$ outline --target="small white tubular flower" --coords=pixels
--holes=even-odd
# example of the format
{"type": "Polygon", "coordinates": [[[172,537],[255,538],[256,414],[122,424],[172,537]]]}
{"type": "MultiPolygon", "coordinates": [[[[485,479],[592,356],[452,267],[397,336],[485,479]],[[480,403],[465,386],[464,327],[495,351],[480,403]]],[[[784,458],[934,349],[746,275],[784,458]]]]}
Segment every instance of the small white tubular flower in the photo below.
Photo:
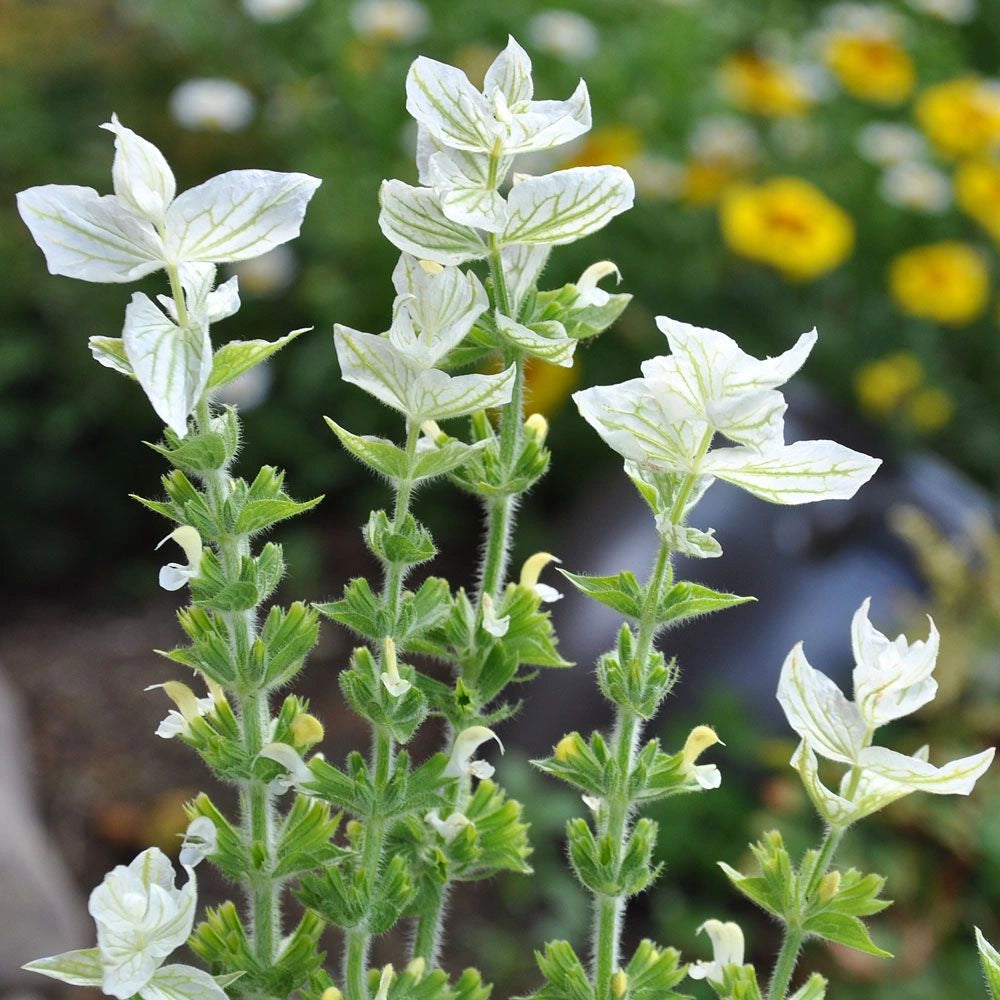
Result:
{"type": "Polygon", "coordinates": [[[100,196],[91,188],[66,185],[45,185],[27,189],[17,194],[19,212],[45,256],[50,272],[93,282],[131,282],[165,267],[175,267],[185,263],[233,262],[256,257],[298,236],[307,204],[321,181],[308,175],[257,170],[235,170],[218,176],[175,197],[173,177],[160,151],[113,118],[105,127],[115,133],[117,149],[113,177],[116,195],[100,196]]]}
{"type": "Polygon", "coordinates": [[[589,266],[581,275],[575,285],[577,292],[576,305],[602,307],[610,301],[610,294],[599,287],[598,283],[604,278],[614,274],[616,278],[616,283],[620,283],[622,278],[621,273],[617,266],[611,261],[599,261],[589,266]]]}
{"type": "Polygon", "coordinates": [[[208,816],[198,816],[190,822],[185,833],[179,855],[179,860],[184,867],[195,868],[201,861],[215,853],[218,848],[218,833],[214,823],[208,816]]]}
{"type": "Polygon", "coordinates": [[[448,765],[443,773],[445,777],[458,777],[469,775],[482,779],[491,777],[496,770],[485,761],[471,759],[481,745],[492,739],[496,741],[502,753],[504,752],[503,744],[493,731],[484,726],[473,726],[462,731],[456,738],[448,765]]]}
{"type": "Polygon", "coordinates": [[[393,639],[387,637],[384,641],[384,653],[383,664],[386,668],[380,675],[380,679],[383,685],[392,696],[397,698],[409,691],[413,685],[399,674],[395,643],[393,639]]]}
{"type": "Polygon", "coordinates": [[[280,791],[285,791],[291,788],[302,790],[303,786],[315,780],[311,770],[298,752],[292,747],[285,743],[271,743],[264,746],[260,751],[259,756],[272,760],[284,767],[288,773],[288,777],[276,779],[275,783],[280,791]]]}
{"type": "Polygon", "coordinates": [[[561,145],[586,132],[591,126],[590,103],[586,85],[581,81],[573,95],[566,101],[533,101],[532,63],[526,52],[512,37],[487,72],[482,93],[476,89],[460,69],[420,56],[412,65],[407,78],[407,110],[440,144],[451,149],[479,154],[509,156],[561,145]]]}
{"type": "Polygon", "coordinates": [[[426,823],[433,828],[438,835],[447,843],[451,843],[464,829],[471,825],[471,821],[462,812],[454,812],[445,819],[441,818],[439,809],[434,809],[426,814],[424,818],[426,823]]]}
{"type": "Polygon", "coordinates": [[[510,615],[505,615],[498,618],[492,596],[488,593],[484,593],[482,597],[482,626],[486,632],[497,638],[501,638],[507,633],[510,622],[510,615]]]}
{"type": "Polygon", "coordinates": [[[203,552],[202,539],[196,528],[186,525],[182,525],[163,538],[156,547],[157,550],[168,541],[173,540],[181,547],[188,561],[187,565],[183,566],[177,563],[169,563],[160,568],[159,583],[162,588],[171,591],[176,591],[188,584],[191,579],[198,576],[203,552]]]}
{"type": "Polygon", "coordinates": [[[702,788],[708,790],[720,787],[722,778],[721,773],[715,764],[696,764],[698,757],[707,749],[714,745],[725,745],[711,727],[699,724],[687,737],[682,753],[682,770],[688,777],[702,788]]]}
{"type": "Polygon", "coordinates": [[[852,637],[856,665],[853,676],[855,701],[848,700],[833,681],[807,663],[800,643],[787,655],[778,685],[778,699],[792,728],[802,740],[792,759],[816,808],[833,826],[844,827],[914,791],[968,795],[994,758],[994,747],[938,767],[929,763],[927,746],[908,756],[872,743],[876,728],[913,712],[932,699],[937,689],[932,675],[938,650],[938,632],[931,621],[929,639],[909,643],[901,636],[892,641],[872,627],[868,618],[869,600],[865,601],[853,618],[852,637]],[[850,766],[836,793],[825,786],[819,777],[816,754],[850,766]]]}
{"type": "Polygon", "coordinates": [[[772,503],[791,504],[850,498],[874,473],[881,462],[831,441],[806,441],[784,444],[784,397],[776,389],[800,368],[816,340],[815,330],[804,333],[794,347],[776,358],[756,359],[746,354],[725,334],[658,317],[657,322],[667,337],[673,353],[644,362],[643,377],[616,385],[592,387],[572,395],[582,415],[614,450],[642,469],[722,479],[772,503]],[[739,446],[708,449],[716,434],[724,435],[739,446]]]}
{"type": "Polygon", "coordinates": [[[725,967],[732,965],[742,966],[744,954],[744,939],[742,931],[738,924],[711,919],[704,922],[698,929],[698,933],[706,933],[710,938],[713,948],[713,958],[711,962],[698,961],[691,964],[688,970],[688,977],[697,980],[707,980],[711,983],[722,985],[725,967]]]}
{"type": "Polygon", "coordinates": [[[222,78],[196,78],[184,82],[173,91],[169,99],[169,108],[176,121],[186,129],[233,133],[244,129],[252,122],[256,109],[256,103],[251,92],[235,81],[222,78]]]}
{"type": "Polygon", "coordinates": [[[892,641],[873,627],[868,617],[871,599],[867,598],[855,614],[852,623],[852,645],[856,665],[853,672],[854,694],[860,713],[871,729],[912,713],[934,699],[938,684],[932,677],[939,649],[939,632],[930,617],[928,638],[910,643],[901,634],[892,641]]]}
{"type": "Polygon", "coordinates": [[[213,711],[218,697],[210,691],[209,696],[199,699],[186,684],[176,681],[169,681],[162,684],[149,686],[146,690],[162,689],[178,708],[170,710],[155,731],[155,735],[168,740],[176,736],[189,736],[191,723],[213,711]]]}
{"type": "Polygon", "coordinates": [[[89,897],[89,911],[97,924],[97,947],[64,953],[28,963],[23,968],[70,984],[94,987],[119,1000],[127,1000],[136,995],[145,1000],[227,1000],[224,991],[208,972],[186,965],[162,965],[163,959],[186,941],[192,929],[196,902],[196,886],[192,869],[188,866],[189,880],[180,890],[175,887],[175,872],[169,860],[155,847],[142,852],[128,867],[120,866],[111,871],[89,897]]]}
{"type": "Polygon", "coordinates": [[[558,558],[548,552],[538,552],[527,559],[522,567],[519,580],[519,585],[529,590],[546,603],[551,603],[561,599],[564,595],[551,586],[539,582],[540,572],[551,563],[561,563],[558,558]]]}

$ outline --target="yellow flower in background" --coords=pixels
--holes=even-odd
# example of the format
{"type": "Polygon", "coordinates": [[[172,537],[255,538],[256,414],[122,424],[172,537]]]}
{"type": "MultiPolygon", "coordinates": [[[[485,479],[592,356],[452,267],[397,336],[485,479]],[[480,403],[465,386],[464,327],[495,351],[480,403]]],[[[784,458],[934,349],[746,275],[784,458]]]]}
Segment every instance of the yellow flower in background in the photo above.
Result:
{"type": "Polygon", "coordinates": [[[704,205],[716,203],[729,185],[747,174],[759,160],[761,154],[760,139],[755,129],[745,120],[735,116],[719,115],[705,118],[697,124],[689,139],[690,159],[685,163],[679,192],[682,199],[689,204],[704,205]]]}
{"type": "Polygon", "coordinates": [[[1000,82],[972,77],[967,77],[946,82],[928,88],[921,93],[916,101],[914,114],[919,125],[942,154],[953,158],[981,155],[1000,143],[1000,82]]]}
{"type": "Polygon", "coordinates": [[[702,206],[716,203],[721,197],[723,193],[741,174],[730,164],[716,162],[692,160],[684,165],[680,188],[680,196],[683,201],[689,204],[702,206]]]}
{"type": "Polygon", "coordinates": [[[794,67],[752,50],[745,50],[729,56],[719,68],[719,83],[725,97],[740,109],[768,117],[785,117],[801,115],[812,105],[813,99],[809,89],[794,67]]]}
{"type": "Polygon", "coordinates": [[[889,287],[893,298],[902,310],[910,315],[933,320],[944,325],[961,325],[972,321],[985,309],[989,296],[989,279],[986,266],[981,257],[972,246],[955,241],[945,241],[915,248],[900,255],[891,262],[889,273],[889,287]]]}
{"type": "Polygon", "coordinates": [[[945,391],[937,387],[924,385],[924,369],[917,357],[908,351],[899,351],[863,365],[856,373],[854,379],[855,394],[861,411],[869,416],[884,419],[897,414],[920,432],[933,432],[946,425],[954,415],[954,404],[945,391]]]}
{"type": "Polygon", "coordinates": [[[777,268],[789,281],[809,281],[834,269],[850,254],[854,241],[854,225],[849,215],[812,184],[796,177],[779,177],[757,186],[735,185],[726,192],[720,206],[720,220],[724,241],[736,254],[777,268]]]}
{"type": "Polygon", "coordinates": [[[631,125],[615,125],[589,132],[582,143],[562,165],[566,167],[593,166],[608,164],[625,167],[642,152],[644,145],[642,134],[631,125]]]}
{"type": "Polygon", "coordinates": [[[531,358],[525,362],[525,396],[530,411],[544,415],[551,415],[557,412],[577,387],[580,377],[579,363],[575,362],[571,368],[554,365],[531,358]]]}
{"type": "Polygon", "coordinates": [[[824,55],[825,61],[845,91],[860,100],[887,105],[899,104],[909,96],[916,82],[916,70],[912,59],[900,43],[893,38],[835,35],[828,42],[824,55]]]}
{"type": "Polygon", "coordinates": [[[919,360],[910,352],[900,351],[864,365],[855,373],[854,382],[855,394],[862,411],[869,415],[884,417],[898,408],[903,399],[922,384],[924,377],[924,370],[919,360]]]}
{"type": "Polygon", "coordinates": [[[1000,162],[986,160],[968,160],[959,165],[955,173],[954,181],[956,198],[959,207],[982,226],[996,241],[1000,242],[1000,162]]]}

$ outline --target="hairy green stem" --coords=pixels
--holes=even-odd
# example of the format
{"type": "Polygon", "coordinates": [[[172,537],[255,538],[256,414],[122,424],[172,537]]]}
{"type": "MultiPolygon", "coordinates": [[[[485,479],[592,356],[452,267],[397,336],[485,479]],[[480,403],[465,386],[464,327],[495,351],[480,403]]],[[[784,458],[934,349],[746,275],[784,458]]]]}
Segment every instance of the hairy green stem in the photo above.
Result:
{"type": "Polygon", "coordinates": [[[783,942],[776,961],[773,972],[768,994],[769,1000],[784,1000],[796,965],[804,934],[801,930],[786,927],[783,942]]]}
{"type": "MultiPolygon", "coordinates": [[[[251,938],[255,957],[265,966],[273,962],[282,933],[280,907],[281,884],[272,874],[276,821],[272,796],[264,782],[251,778],[240,782],[241,823],[245,838],[263,854],[264,862],[248,879],[251,938]]],[[[255,758],[262,748],[271,717],[267,692],[259,685],[254,685],[251,671],[241,670],[241,684],[232,693],[235,698],[245,752],[250,759],[255,758]]],[[[249,652],[256,635],[256,613],[250,610],[245,612],[223,613],[236,663],[249,666],[249,652]]],[[[249,554],[249,538],[245,534],[221,536],[218,540],[220,561],[227,579],[238,579],[243,557],[249,554]]],[[[231,479],[225,469],[206,472],[203,479],[210,504],[217,516],[230,490],[231,479]]],[[[199,432],[204,433],[210,428],[211,412],[207,397],[198,402],[195,415],[199,432]]],[[[168,269],[171,287],[178,305],[178,319],[186,322],[176,269],[168,269]]]]}

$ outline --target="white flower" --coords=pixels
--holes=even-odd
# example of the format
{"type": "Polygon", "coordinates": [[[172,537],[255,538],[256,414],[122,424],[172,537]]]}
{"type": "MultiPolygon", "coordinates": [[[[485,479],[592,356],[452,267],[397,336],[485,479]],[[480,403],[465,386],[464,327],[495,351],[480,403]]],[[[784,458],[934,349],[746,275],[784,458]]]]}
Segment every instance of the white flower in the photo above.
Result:
{"type": "Polygon", "coordinates": [[[527,31],[532,44],[541,51],[567,62],[581,62],[589,60],[597,54],[601,37],[593,22],[573,11],[561,9],[550,9],[537,14],[527,22],[527,31]]]}
{"type": "Polygon", "coordinates": [[[130,282],[165,267],[176,267],[184,263],[223,263],[252,258],[297,237],[307,204],[321,181],[308,175],[257,170],[237,170],[222,174],[175,197],[176,184],[171,170],[159,150],[113,117],[104,127],[115,134],[114,195],[100,196],[92,188],[64,185],[43,185],[18,193],[19,212],[45,255],[50,272],[95,282],[130,282]]]}
{"type": "Polygon", "coordinates": [[[744,954],[744,938],[740,926],[733,922],[723,922],[713,919],[704,922],[698,929],[698,933],[706,933],[712,942],[714,959],[710,962],[698,961],[691,964],[688,970],[688,977],[699,980],[707,979],[712,984],[723,985],[724,969],[731,965],[742,966],[744,954]]]}
{"type": "Polygon", "coordinates": [[[196,887],[193,871],[188,867],[189,879],[179,890],[175,885],[175,872],[168,858],[156,847],[140,853],[128,867],[117,866],[91,894],[88,908],[97,925],[97,948],[69,952],[28,963],[24,968],[71,984],[96,987],[119,1000],[127,1000],[137,994],[143,1000],[226,1000],[226,994],[208,973],[188,965],[161,965],[167,956],[186,941],[192,930],[196,903],[196,887]]]}
{"type": "Polygon", "coordinates": [[[458,834],[472,823],[462,812],[454,812],[442,821],[439,809],[434,809],[425,815],[425,820],[446,843],[452,842],[458,834]]]}
{"type": "Polygon", "coordinates": [[[383,685],[392,696],[397,698],[409,691],[412,686],[410,682],[399,675],[395,643],[393,639],[386,638],[383,645],[384,649],[383,663],[386,669],[380,674],[380,679],[383,685]]]}
{"type": "Polygon", "coordinates": [[[580,412],[610,446],[641,469],[726,480],[770,502],[788,504],[850,498],[873,474],[881,462],[831,441],[806,441],[784,445],[784,398],[776,389],[800,368],[816,340],[815,330],[802,335],[794,347],[778,357],[759,360],[744,353],[731,338],[721,333],[660,317],[656,321],[669,340],[671,355],[651,359],[642,365],[643,377],[612,386],[590,388],[573,394],[580,412]],[[709,448],[717,432],[742,447],[709,448]]]}
{"type": "Polygon", "coordinates": [[[976,0],[906,0],[913,9],[951,23],[962,24],[969,22],[976,16],[977,10],[976,0]]]}
{"type": "Polygon", "coordinates": [[[879,184],[879,191],[887,202],[908,209],[929,214],[939,214],[947,210],[952,200],[951,184],[947,176],[941,171],[928,164],[915,161],[904,161],[890,166],[883,172],[879,184]]]}
{"type": "Polygon", "coordinates": [[[295,252],[286,244],[282,244],[267,252],[250,260],[236,262],[228,269],[239,278],[240,288],[244,294],[254,297],[273,297],[287,289],[295,278],[298,268],[295,252]]]}
{"type": "Polygon", "coordinates": [[[246,13],[255,19],[263,23],[276,23],[288,19],[301,11],[309,4],[311,0],[242,0],[242,5],[246,13]]]}
{"type": "Polygon", "coordinates": [[[482,779],[491,777],[496,770],[486,762],[479,760],[472,760],[472,756],[482,744],[492,739],[496,741],[502,753],[504,750],[502,743],[493,731],[484,726],[473,726],[462,731],[456,738],[448,765],[443,773],[444,777],[459,777],[467,775],[482,779]]]}
{"type": "Polygon", "coordinates": [[[761,157],[761,144],[757,131],[743,118],[730,115],[717,115],[700,120],[690,137],[688,145],[692,155],[696,160],[729,165],[733,167],[742,168],[753,166],[761,157]]]}
{"type": "Polygon", "coordinates": [[[430,25],[430,18],[426,7],[415,0],[361,0],[351,6],[349,14],[350,22],[357,34],[363,38],[378,42],[405,44],[413,42],[425,35],[430,25]]]}
{"type": "Polygon", "coordinates": [[[872,627],[868,619],[869,601],[865,601],[853,618],[852,642],[856,664],[853,675],[855,701],[848,700],[833,681],[807,663],[800,643],[787,655],[778,685],[778,699],[792,728],[802,739],[792,759],[817,809],[832,825],[845,826],[916,790],[940,794],[968,794],[993,760],[994,748],[951,762],[939,768],[929,764],[926,746],[910,756],[871,744],[876,728],[915,711],[934,698],[936,683],[932,677],[938,649],[938,634],[932,623],[928,640],[909,643],[901,636],[891,641],[872,627]],[[819,780],[816,754],[850,766],[836,793],[819,780]]]}
{"type": "Polygon", "coordinates": [[[194,868],[203,860],[216,852],[218,848],[218,833],[214,822],[208,816],[198,816],[190,822],[185,833],[179,855],[180,862],[184,867],[194,868]]]}
{"type": "Polygon", "coordinates": [[[252,94],[246,88],[232,80],[220,78],[196,78],[183,82],[170,94],[169,105],[171,113],[180,125],[191,130],[217,131],[231,133],[242,130],[250,124],[255,114],[256,103],[252,94]]]}
{"type": "Polygon", "coordinates": [[[581,275],[575,285],[577,293],[576,306],[581,307],[591,306],[604,307],[610,300],[610,294],[599,287],[598,283],[604,278],[613,274],[616,276],[616,283],[621,283],[621,274],[617,266],[610,261],[600,261],[589,266],[581,275]]]}
{"type": "MultiPolygon", "coordinates": [[[[292,747],[286,743],[269,743],[260,750],[259,756],[272,760],[279,764],[286,769],[288,775],[275,779],[274,784],[279,793],[294,788],[300,792],[305,785],[316,779],[300,754],[292,747]]],[[[315,757],[322,759],[319,754],[315,757]]]]}
{"type": "Polygon", "coordinates": [[[173,540],[181,547],[188,561],[186,567],[176,563],[169,563],[160,568],[159,583],[162,588],[171,591],[179,590],[193,578],[198,576],[203,552],[202,539],[196,528],[183,524],[170,533],[156,545],[157,550],[168,541],[173,540]]]}
{"type": "Polygon", "coordinates": [[[922,134],[913,127],[887,122],[872,122],[863,127],[858,134],[857,141],[858,149],[865,158],[878,165],[887,167],[902,162],[920,159],[927,152],[927,144],[922,134]]]}
{"type": "Polygon", "coordinates": [[[539,583],[539,577],[543,568],[551,563],[561,563],[558,558],[548,552],[538,552],[527,559],[522,567],[519,580],[519,586],[523,587],[535,594],[543,602],[550,603],[560,600],[564,595],[551,586],[539,583]]]}
{"type": "Polygon", "coordinates": [[[162,689],[177,706],[177,710],[171,709],[156,729],[155,735],[168,740],[176,736],[191,736],[191,723],[213,711],[217,702],[224,699],[221,689],[214,685],[217,690],[210,690],[209,696],[199,699],[188,686],[178,681],[169,681],[162,684],[148,686],[146,690],[162,689]]]}
{"type": "Polygon", "coordinates": [[[496,638],[500,638],[507,634],[510,622],[510,615],[505,615],[498,618],[492,596],[488,593],[484,593],[482,597],[482,626],[485,631],[496,638]]]}
{"type": "Polygon", "coordinates": [[[724,745],[712,728],[704,725],[698,725],[687,737],[682,753],[682,772],[691,780],[704,789],[708,790],[721,787],[721,773],[715,764],[696,764],[697,759],[705,750],[714,745],[724,745]]]}

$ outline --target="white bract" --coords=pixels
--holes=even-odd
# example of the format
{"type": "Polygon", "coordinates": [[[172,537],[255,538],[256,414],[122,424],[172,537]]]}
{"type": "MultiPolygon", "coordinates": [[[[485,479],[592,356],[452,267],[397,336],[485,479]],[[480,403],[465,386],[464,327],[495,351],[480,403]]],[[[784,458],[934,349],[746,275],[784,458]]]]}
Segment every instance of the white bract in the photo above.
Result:
{"type": "Polygon", "coordinates": [[[698,929],[698,933],[706,933],[710,938],[713,949],[713,958],[712,962],[696,961],[688,967],[688,977],[698,980],[707,980],[712,984],[723,985],[725,967],[732,965],[742,966],[744,954],[744,938],[740,926],[733,922],[724,922],[714,919],[708,919],[698,929]]]}
{"type": "Polygon", "coordinates": [[[397,291],[391,328],[383,335],[366,334],[338,324],[335,328],[335,343],[343,378],[403,413],[416,424],[469,414],[476,410],[499,406],[510,401],[515,372],[513,366],[496,375],[473,374],[452,376],[434,366],[463,341],[488,304],[485,291],[477,278],[454,267],[446,267],[403,254],[392,276],[397,291]]]}
{"type": "Polygon", "coordinates": [[[71,984],[96,987],[119,1000],[127,1000],[136,995],[146,1000],[225,1000],[225,992],[208,973],[188,965],[161,965],[167,956],[186,941],[192,930],[196,901],[196,886],[192,869],[187,866],[188,880],[179,890],[175,885],[175,872],[168,858],[156,847],[143,852],[128,866],[117,866],[91,894],[88,908],[97,925],[97,947],[65,953],[28,963],[24,968],[71,984]]]}
{"type": "Polygon", "coordinates": [[[445,777],[459,777],[467,775],[482,779],[491,777],[495,770],[491,765],[484,761],[471,759],[480,746],[492,739],[496,741],[502,753],[504,751],[503,744],[493,731],[484,726],[472,726],[460,732],[456,738],[448,765],[443,773],[445,777]]]}
{"type": "Polygon", "coordinates": [[[934,698],[938,686],[932,677],[938,650],[938,633],[931,621],[928,640],[908,643],[902,635],[891,641],[875,629],[868,619],[868,599],[854,615],[852,641],[856,665],[853,672],[854,702],[847,699],[834,682],[808,664],[800,643],[789,654],[783,666],[777,696],[791,726],[802,739],[792,759],[817,809],[832,825],[844,827],[913,791],[968,795],[994,758],[994,748],[936,767],[929,763],[927,746],[910,756],[872,744],[875,729],[915,711],[934,698]],[[819,779],[817,755],[850,766],[836,793],[825,786],[819,779]]]}
{"type": "Polygon", "coordinates": [[[187,418],[206,390],[213,367],[208,325],[233,314],[239,307],[235,278],[213,292],[216,263],[241,261],[258,256],[298,236],[307,203],[321,182],[309,175],[256,170],[230,171],[176,196],[176,179],[162,154],[154,145],[124,126],[115,115],[103,127],[114,133],[116,150],[112,170],[114,195],[101,196],[92,188],[46,184],[17,194],[19,212],[43,252],[50,272],[93,282],[131,282],[163,268],[183,290],[184,302],[159,296],[160,308],[147,296],[138,292],[127,307],[122,345],[127,363],[91,343],[96,358],[103,364],[136,377],[160,418],[181,437],[187,433],[187,418]]]}
{"type": "Polygon", "coordinates": [[[407,79],[407,108],[418,123],[417,162],[420,188],[393,179],[382,183],[380,225],[387,238],[403,251],[448,265],[484,257],[494,248],[523,244],[549,246],[571,242],[599,229],[633,203],[635,186],[623,168],[607,166],[573,168],[538,177],[516,175],[506,198],[500,193],[517,154],[552,148],[585,133],[591,126],[589,97],[583,81],[567,101],[534,101],[530,58],[512,37],[486,74],[483,92],[476,89],[461,70],[420,56],[413,64],[407,79]]]}
{"type": "MultiPolygon", "coordinates": [[[[641,470],[693,477],[701,491],[716,478],[728,481],[769,502],[789,504],[849,498],[875,473],[880,461],[831,441],[801,441],[787,446],[784,442],[785,399],[776,389],[800,368],[816,340],[815,330],[803,335],[792,349],[777,357],[760,360],[745,354],[732,339],[722,333],[659,317],[657,326],[666,334],[672,353],[643,363],[643,376],[618,385],[590,388],[573,394],[580,412],[608,444],[641,470]],[[717,433],[738,445],[709,450],[717,433]]],[[[714,554],[714,544],[698,534],[683,543],[705,555],[714,554]]]]}

